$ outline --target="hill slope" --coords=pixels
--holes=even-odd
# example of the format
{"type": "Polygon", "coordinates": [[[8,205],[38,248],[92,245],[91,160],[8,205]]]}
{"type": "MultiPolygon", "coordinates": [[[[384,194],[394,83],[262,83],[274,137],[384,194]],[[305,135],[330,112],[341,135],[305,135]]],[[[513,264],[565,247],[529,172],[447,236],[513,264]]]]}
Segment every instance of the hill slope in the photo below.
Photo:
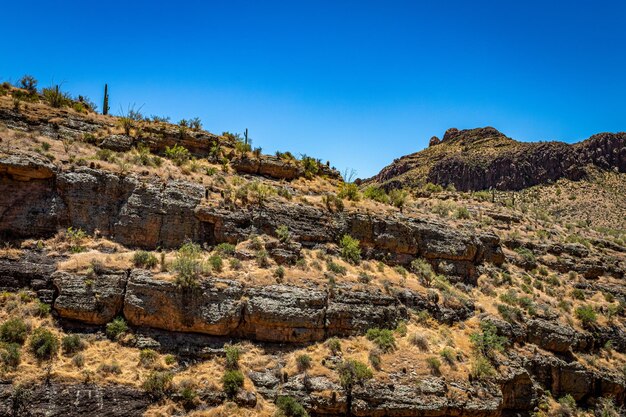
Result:
{"type": "Polygon", "coordinates": [[[379,174],[364,182],[382,184],[386,189],[422,186],[429,182],[446,186],[451,184],[461,191],[478,190],[494,188],[500,190],[517,190],[563,178],[577,180],[586,176],[590,166],[604,170],[614,170],[626,173],[626,133],[603,133],[597,134],[584,141],[571,145],[560,142],[546,142],[528,143],[516,141],[506,136],[492,127],[465,130],[449,129],[441,141],[437,137],[432,138],[429,148],[400,158],[381,170],[379,174]]]}

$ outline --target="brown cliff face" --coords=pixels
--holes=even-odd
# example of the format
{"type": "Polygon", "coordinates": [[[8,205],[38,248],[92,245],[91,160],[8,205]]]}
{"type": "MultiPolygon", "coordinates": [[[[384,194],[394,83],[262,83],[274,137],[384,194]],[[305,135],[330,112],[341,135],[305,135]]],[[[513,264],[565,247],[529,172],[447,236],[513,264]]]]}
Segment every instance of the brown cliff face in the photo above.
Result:
{"type": "Polygon", "coordinates": [[[392,217],[368,216],[356,213],[331,213],[318,208],[293,204],[269,205],[257,208],[223,209],[203,204],[204,188],[196,184],[180,181],[168,181],[164,183],[157,179],[143,179],[134,175],[125,176],[87,167],[53,173],[50,177],[40,178],[39,174],[49,164],[33,156],[21,158],[13,156],[0,159],[0,166],[6,170],[0,181],[0,233],[17,237],[36,237],[53,235],[57,230],[71,226],[92,233],[96,230],[124,245],[148,248],[180,246],[187,239],[212,245],[222,242],[236,243],[255,233],[273,234],[278,226],[286,224],[301,244],[310,246],[336,241],[347,233],[360,240],[367,256],[374,257],[386,256],[392,263],[408,265],[415,257],[425,257],[436,270],[445,270],[448,274],[464,280],[476,280],[476,266],[484,262],[502,263],[503,259],[498,237],[491,233],[473,235],[449,228],[435,222],[407,218],[399,214],[392,217]],[[11,166],[19,166],[19,174],[16,178],[7,171],[11,166]]]}
{"type": "Polygon", "coordinates": [[[505,136],[492,127],[466,130],[449,129],[440,143],[432,143],[430,147],[420,152],[397,159],[369,181],[382,184],[387,188],[394,188],[418,186],[430,182],[444,186],[453,185],[459,190],[465,191],[495,188],[501,190],[518,190],[539,184],[544,184],[562,178],[578,180],[586,175],[586,166],[591,165],[604,170],[614,170],[626,173],[626,133],[603,133],[595,135],[584,141],[571,145],[558,142],[544,142],[532,143],[518,142],[505,136]]]}

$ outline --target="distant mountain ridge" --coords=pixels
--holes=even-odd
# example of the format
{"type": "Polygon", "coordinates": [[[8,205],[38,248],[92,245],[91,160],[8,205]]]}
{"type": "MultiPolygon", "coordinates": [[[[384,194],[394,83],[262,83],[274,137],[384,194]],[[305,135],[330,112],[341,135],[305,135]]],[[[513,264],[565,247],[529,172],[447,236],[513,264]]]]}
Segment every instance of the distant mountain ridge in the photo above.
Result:
{"type": "Polygon", "coordinates": [[[510,138],[492,127],[486,127],[464,130],[448,129],[441,140],[436,137],[431,138],[429,147],[423,150],[400,158],[381,170],[379,174],[361,182],[368,183],[378,183],[387,189],[409,187],[417,187],[429,182],[445,186],[454,185],[458,190],[467,191],[493,188],[501,190],[518,190],[535,185],[551,182],[563,178],[578,180],[584,178],[590,167],[621,172],[626,172],[626,133],[599,133],[583,141],[573,144],[558,142],[520,142],[510,138]]]}

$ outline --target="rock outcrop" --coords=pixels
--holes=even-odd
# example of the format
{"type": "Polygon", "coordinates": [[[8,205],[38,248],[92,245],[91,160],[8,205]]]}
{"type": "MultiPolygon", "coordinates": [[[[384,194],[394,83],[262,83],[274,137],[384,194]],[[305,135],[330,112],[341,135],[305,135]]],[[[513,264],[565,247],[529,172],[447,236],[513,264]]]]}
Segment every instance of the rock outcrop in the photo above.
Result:
{"type": "Polygon", "coordinates": [[[0,170],[5,170],[0,179],[0,233],[16,237],[34,237],[49,236],[66,227],[82,228],[91,234],[95,230],[124,245],[147,248],[166,247],[177,247],[187,239],[212,245],[222,242],[235,242],[246,239],[252,233],[274,234],[278,226],[287,225],[300,244],[310,247],[338,240],[343,234],[348,233],[360,240],[366,256],[388,259],[392,263],[408,265],[416,256],[426,258],[437,271],[472,281],[476,279],[476,266],[484,262],[502,263],[504,259],[497,236],[491,233],[475,235],[448,228],[443,224],[398,215],[387,217],[354,213],[331,213],[315,207],[296,204],[270,204],[263,207],[221,208],[201,204],[205,195],[204,187],[188,182],[145,179],[133,175],[125,176],[86,167],[54,173],[45,161],[34,156],[11,156],[0,159],[0,170]],[[19,176],[9,174],[11,167],[19,167],[19,176]]]}
{"type": "Polygon", "coordinates": [[[495,188],[501,190],[517,190],[563,178],[578,180],[586,175],[588,165],[604,170],[615,170],[619,172],[626,172],[626,133],[602,133],[592,136],[588,139],[572,145],[560,142],[517,142],[491,127],[464,130],[452,129],[446,131],[440,145],[431,139],[428,149],[397,159],[369,181],[382,184],[387,188],[411,187],[429,182],[445,186],[454,185],[456,189],[465,191],[495,188]]]}

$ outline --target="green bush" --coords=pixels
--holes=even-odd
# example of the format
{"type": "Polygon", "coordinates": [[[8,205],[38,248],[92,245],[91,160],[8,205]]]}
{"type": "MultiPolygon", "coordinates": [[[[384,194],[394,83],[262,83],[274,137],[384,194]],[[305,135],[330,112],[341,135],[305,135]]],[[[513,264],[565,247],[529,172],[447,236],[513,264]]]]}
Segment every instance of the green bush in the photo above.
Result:
{"type": "Polygon", "coordinates": [[[236,370],[227,370],[224,374],[222,378],[222,383],[223,389],[226,394],[229,398],[233,398],[239,390],[243,385],[244,381],[244,376],[240,371],[236,370]]]}
{"type": "Polygon", "coordinates": [[[365,188],[363,192],[364,197],[381,203],[388,204],[389,202],[389,197],[383,188],[372,185],[365,188]]]}
{"type": "Polygon", "coordinates": [[[359,190],[357,185],[353,183],[342,183],[339,188],[338,197],[342,199],[347,199],[351,201],[360,201],[360,195],[359,190]]]}
{"type": "Polygon", "coordinates": [[[572,290],[571,293],[572,298],[579,300],[585,300],[585,294],[583,290],[581,289],[576,288],[572,290]]]}
{"type": "Polygon", "coordinates": [[[366,334],[366,338],[374,343],[381,351],[385,352],[389,352],[395,350],[396,346],[395,339],[392,331],[388,329],[373,328],[368,330],[366,334]]]}
{"type": "Polygon", "coordinates": [[[400,189],[394,189],[389,192],[389,203],[393,206],[397,208],[402,209],[406,203],[408,197],[408,193],[404,190],[400,189]]]}
{"type": "Polygon", "coordinates": [[[166,157],[172,160],[175,165],[180,166],[187,162],[190,158],[190,152],[184,147],[176,144],[172,147],[166,147],[165,154],[166,157]]]}
{"type": "Polygon", "coordinates": [[[63,337],[61,342],[61,346],[64,353],[68,354],[72,354],[81,350],[85,349],[85,344],[81,337],[77,334],[68,335],[63,337]]]}
{"type": "Polygon", "coordinates": [[[71,103],[71,99],[68,94],[61,91],[58,85],[57,86],[42,89],[42,94],[45,101],[51,106],[57,108],[63,107],[68,105],[71,103]]]}
{"type": "Polygon", "coordinates": [[[305,178],[310,179],[314,176],[318,174],[319,170],[319,164],[317,160],[313,158],[303,155],[301,158],[301,163],[304,170],[305,178]]]}
{"type": "Polygon", "coordinates": [[[216,246],[215,250],[222,255],[226,256],[227,255],[232,255],[235,253],[235,249],[236,249],[235,245],[228,243],[221,243],[216,246]]]}
{"type": "Polygon", "coordinates": [[[172,262],[171,269],[177,273],[176,281],[177,285],[186,288],[192,288],[197,286],[199,277],[204,270],[201,259],[201,250],[200,246],[194,243],[189,242],[182,245],[180,249],[177,252],[175,260],[172,262]]]}
{"type": "Polygon", "coordinates": [[[368,357],[369,362],[374,369],[379,370],[381,369],[382,360],[381,355],[381,353],[379,349],[375,348],[376,349],[373,349],[369,352],[368,357]]]}
{"type": "Polygon", "coordinates": [[[447,363],[451,365],[454,364],[456,355],[453,349],[452,349],[448,347],[445,347],[441,350],[440,355],[447,363]]]}
{"type": "Polygon", "coordinates": [[[37,359],[42,360],[50,359],[57,354],[59,347],[59,340],[50,330],[40,326],[39,328],[35,329],[30,339],[30,349],[31,351],[37,359]]]}
{"type": "Polygon", "coordinates": [[[122,370],[120,364],[116,361],[115,360],[109,363],[103,363],[99,365],[97,371],[102,374],[107,375],[113,374],[118,375],[122,373],[122,370]]]}
{"type": "Polygon", "coordinates": [[[344,209],[344,205],[343,200],[334,194],[329,194],[322,195],[322,201],[326,207],[329,212],[337,211],[338,212],[342,212],[344,209]]]}
{"type": "Polygon", "coordinates": [[[258,266],[262,268],[266,268],[270,266],[269,255],[266,249],[259,249],[256,255],[256,261],[258,266]]]}
{"type": "Polygon", "coordinates": [[[327,261],[326,266],[329,271],[340,275],[345,275],[347,272],[347,268],[333,261],[327,261]]]}
{"type": "Polygon", "coordinates": [[[285,268],[282,266],[278,266],[274,272],[274,274],[273,274],[278,280],[280,282],[282,281],[285,275],[285,268]]]}
{"type": "Polygon", "coordinates": [[[0,343],[0,360],[6,367],[13,368],[17,367],[21,361],[21,346],[17,343],[0,343]]]}
{"type": "Polygon", "coordinates": [[[139,250],[134,253],[133,258],[133,263],[136,267],[141,268],[153,269],[157,265],[158,261],[155,255],[150,252],[139,250]]]}
{"type": "Polygon", "coordinates": [[[428,357],[426,360],[428,366],[430,370],[433,375],[439,375],[440,373],[441,362],[438,358],[433,356],[434,357],[428,357]]]}
{"type": "Polygon", "coordinates": [[[326,342],[326,345],[329,349],[333,355],[337,355],[341,350],[341,344],[340,340],[336,337],[331,337],[333,338],[329,338],[326,342]]]}
{"type": "Polygon", "coordinates": [[[69,227],[66,232],[67,238],[70,244],[70,252],[75,253],[79,253],[85,251],[85,249],[82,245],[83,240],[87,237],[87,233],[80,228],[76,229],[72,227],[69,227]]]}
{"type": "Polygon", "coordinates": [[[291,236],[287,225],[280,225],[275,231],[277,238],[282,242],[287,242],[289,241],[291,236]]]}
{"type": "Polygon", "coordinates": [[[536,262],[536,258],[532,251],[531,251],[527,248],[523,247],[519,247],[514,250],[527,262],[535,264],[534,263],[536,262]]]}
{"type": "Polygon", "coordinates": [[[505,337],[497,335],[497,329],[495,325],[488,321],[482,321],[480,324],[481,332],[474,333],[470,334],[470,340],[477,351],[484,356],[490,357],[493,352],[499,352],[503,351],[507,341],[505,337]]]}
{"type": "Polygon", "coordinates": [[[121,317],[118,317],[106,325],[106,334],[109,339],[113,340],[117,340],[120,336],[128,331],[128,327],[125,320],[121,317]]]}
{"type": "Polygon", "coordinates": [[[299,372],[304,372],[309,369],[311,368],[311,364],[312,360],[310,356],[306,354],[301,354],[296,358],[296,362],[297,366],[299,372]]]}
{"type": "Polygon", "coordinates": [[[469,210],[465,207],[459,207],[456,209],[455,216],[458,219],[468,219],[470,218],[470,214],[469,210]]]}
{"type": "Polygon", "coordinates": [[[158,360],[159,356],[159,355],[155,350],[151,349],[142,349],[140,352],[139,360],[141,365],[145,367],[147,367],[153,364],[158,360]]]}
{"type": "Polygon", "coordinates": [[[209,264],[214,272],[222,272],[223,268],[223,263],[222,258],[217,254],[215,254],[209,257],[209,264]]]}
{"type": "Polygon", "coordinates": [[[339,377],[341,386],[349,393],[354,385],[361,384],[367,380],[372,378],[373,374],[370,368],[365,364],[357,360],[349,359],[340,364],[338,368],[339,377]]]}
{"type": "Polygon", "coordinates": [[[494,368],[488,359],[482,355],[478,355],[471,364],[470,375],[473,379],[480,380],[485,380],[495,376],[496,372],[494,368]]]}
{"type": "Polygon", "coordinates": [[[224,349],[225,349],[226,369],[229,370],[237,370],[239,367],[240,351],[237,346],[225,346],[224,349]]]}
{"type": "Polygon", "coordinates": [[[354,264],[358,264],[361,259],[361,250],[359,246],[360,242],[349,235],[345,234],[340,241],[341,255],[343,259],[350,263],[354,264]]]}
{"type": "Polygon", "coordinates": [[[152,371],[143,382],[142,386],[144,390],[153,396],[157,397],[161,397],[165,395],[165,393],[169,391],[171,387],[173,376],[172,372],[164,371],[152,371]]]}
{"type": "Polygon", "coordinates": [[[10,343],[16,343],[22,345],[26,339],[28,335],[28,328],[22,319],[18,318],[10,318],[0,326],[0,341],[10,343]]]}
{"type": "Polygon", "coordinates": [[[576,318],[581,321],[581,322],[584,327],[588,327],[596,323],[597,319],[597,314],[591,305],[584,305],[576,308],[575,313],[576,318]]]}
{"type": "Polygon", "coordinates": [[[308,417],[308,414],[302,405],[298,403],[295,399],[289,396],[279,396],[276,400],[275,404],[285,417],[308,417]]]}

